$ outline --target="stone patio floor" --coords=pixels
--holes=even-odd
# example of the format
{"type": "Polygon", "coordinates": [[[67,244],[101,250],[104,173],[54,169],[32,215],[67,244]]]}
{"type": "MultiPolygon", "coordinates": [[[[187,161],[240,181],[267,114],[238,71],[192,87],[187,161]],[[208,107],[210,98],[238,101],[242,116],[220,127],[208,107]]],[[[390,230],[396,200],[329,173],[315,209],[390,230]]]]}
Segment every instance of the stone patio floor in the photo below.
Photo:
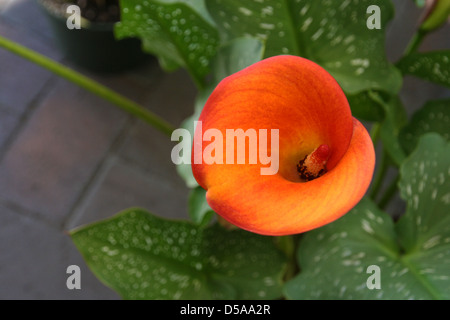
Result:
{"type": "MultiPolygon", "coordinates": [[[[53,74],[0,48],[0,299],[119,299],[119,296],[96,279],[86,265],[65,231],[83,224],[106,218],[129,207],[138,206],[164,217],[187,219],[187,204],[188,191],[170,159],[170,152],[173,145],[166,137],[139,120],[123,112],[107,102],[53,74]],[[81,290],[70,290],[66,287],[67,267],[74,264],[81,267],[81,290]]],[[[74,65],[57,46],[47,19],[32,0],[0,0],[0,34],[67,65],[95,79],[147,107],[177,127],[193,110],[196,88],[188,75],[183,70],[172,73],[163,72],[154,58],[139,68],[115,75],[104,75],[92,73],[74,65]]],[[[387,44],[389,59],[396,59],[405,47],[420,12],[412,5],[412,1],[395,1],[398,15],[405,19],[390,25],[387,44]]],[[[450,96],[448,90],[408,77],[402,91],[402,99],[410,112],[418,108],[428,99],[450,96]]],[[[450,47],[448,28],[430,37],[423,45],[424,50],[450,47]]]]}

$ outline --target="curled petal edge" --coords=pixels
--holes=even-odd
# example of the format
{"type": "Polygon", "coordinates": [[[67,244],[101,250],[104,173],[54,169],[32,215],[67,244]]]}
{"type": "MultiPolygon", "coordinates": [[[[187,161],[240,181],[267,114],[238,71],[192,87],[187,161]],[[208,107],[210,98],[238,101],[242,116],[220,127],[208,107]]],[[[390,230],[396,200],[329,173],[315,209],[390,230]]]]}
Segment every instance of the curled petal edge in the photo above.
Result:
{"type": "Polygon", "coordinates": [[[359,202],[366,192],[371,182],[375,164],[375,153],[372,141],[366,129],[357,119],[353,118],[353,132],[350,144],[346,152],[336,166],[324,175],[314,180],[303,183],[297,183],[286,180],[279,174],[268,176],[253,175],[242,181],[242,176],[237,175],[238,179],[231,179],[221,184],[211,184],[207,190],[206,198],[208,203],[215,212],[230,223],[242,229],[263,235],[278,236],[302,233],[325,225],[339,218],[349,211],[359,202]]]}

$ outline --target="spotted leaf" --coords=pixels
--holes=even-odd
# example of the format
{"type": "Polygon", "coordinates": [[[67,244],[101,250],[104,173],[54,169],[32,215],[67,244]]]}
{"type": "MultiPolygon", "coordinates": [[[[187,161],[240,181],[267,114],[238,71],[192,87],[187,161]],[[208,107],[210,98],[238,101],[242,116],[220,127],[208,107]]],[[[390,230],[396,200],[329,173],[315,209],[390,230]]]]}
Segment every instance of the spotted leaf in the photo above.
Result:
{"type": "Polygon", "coordinates": [[[189,4],[193,1],[176,2],[170,1],[159,2],[151,0],[140,2],[129,0],[121,0],[121,21],[115,27],[116,38],[135,37],[141,38],[144,50],[157,56],[162,66],[169,71],[181,67],[187,69],[197,84],[204,84],[206,75],[210,72],[210,61],[215,55],[219,42],[217,30],[208,20],[199,8],[194,8],[189,4]]]}
{"type": "Polygon", "coordinates": [[[411,120],[406,127],[403,128],[400,133],[399,138],[403,148],[408,154],[414,150],[420,137],[424,134],[430,132],[435,132],[441,134],[445,139],[450,140],[450,99],[441,99],[443,100],[428,101],[421,109],[414,113],[411,120]]]}
{"type": "Polygon", "coordinates": [[[400,60],[397,65],[403,74],[412,75],[423,79],[432,82],[445,86],[450,87],[450,50],[444,50],[440,51],[436,51],[423,53],[414,53],[407,56],[400,60]]]}
{"type": "Polygon", "coordinates": [[[384,46],[385,32],[388,21],[393,17],[393,7],[389,0],[347,0],[343,1],[321,0],[288,0],[284,1],[272,0],[250,0],[246,1],[234,0],[207,0],[206,5],[218,28],[225,37],[232,38],[243,36],[252,36],[262,38],[266,43],[266,57],[282,54],[298,55],[318,63],[334,76],[346,93],[353,94],[370,89],[378,89],[393,93],[398,92],[402,82],[400,74],[386,59],[384,46]],[[375,4],[380,10],[380,21],[381,29],[368,29],[367,20],[371,17],[368,8],[375,4]]]}
{"type": "Polygon", "coordinates": [[[200,226],[208,224],[214,215],[214,211],[210,207],[206,201],[206,191],[200,187],[196,187],[191,190],[189,198],[188,207],[188,212],[192,222],[200,226]]]}
{"type": "Polygon", "coordinates": [[[281,296],[281,279],[285,264],[283,256],[275,247],[272,239],[238,230],[228,231],[217,225],[207,228],[199,228],[186,221],[171,221],[160,218],[140,209],[130,209],[109,219],[72,231],[71,236],[75,244],[96,276],[108,286],[115,290],[126,299],[273,299],[281,296]]]}
{"type": "Polygon", "coordinates": [[[428,134],[421,139],[416,150],[402,165],[400,187],[402,196],[407,202],[407,211],[396,225],[390,216],[383,212],[370,200],[364,199],[349,213],[337,221],[322,228],[309,232],[301,242],[298,252],[298,260],[302,273],[285,285],[285,295],[291,299],[450,299],[450,293],[450,196],[450,166],[450,144],[436,134],[428,134]],[[374,272],[371,265],[380,269],[374,272]]]}

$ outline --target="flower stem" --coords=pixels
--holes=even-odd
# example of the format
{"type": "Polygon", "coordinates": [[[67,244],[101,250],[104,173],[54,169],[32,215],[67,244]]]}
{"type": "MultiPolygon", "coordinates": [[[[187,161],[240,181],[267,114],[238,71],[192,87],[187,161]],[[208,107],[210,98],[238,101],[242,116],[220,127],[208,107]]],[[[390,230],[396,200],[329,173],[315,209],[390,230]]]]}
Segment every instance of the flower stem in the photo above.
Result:
{"type": "Polygon", "coordinates": [[[17,43],[0,36],[0,46],[7,50],[32,62],[64,78],[119,107],[123,110],[141,119],[166,135],[170,137],[174,129],[173,126],[160,117],[131,100],[121,95],[101,84],[59,63],[17,43]]]}
{"type": "Polygon", "coordinates": [[[275,237],[275,240],[278,247],[285,255],[287,259],[287,264],[283,279],[285,282],[293,278],[299,271],[296,258],[297,246],[299,239],[295,236],[281,236],[279,237],[275,237]]]}
{"type": "Polygon", "coordinates": [[[389,166],[388,165],[388,156],[385,151],[384,149],[381,150],[382,154],[379,158],[381,159],[380,160],[373,182],[370,192],[370,197],[371,199],[375,200],[379,192],[387,172],[389,166]]]}
{"type": "Polygon", "coordinates": [[[378,206],[382,209],[384,210],[396,193],[400,176],[398,174],[391,182],[389,186],[386,189],[386,190],[378,203],[378,206]]]}
{"type": "Polygon", "coordinates": [[[378,122],[377,122],[373,124],[371,129],[370,132],[370,136],[374,145],[375,148],[377,144],[380,132],[381,124],[378,122]]]}
{"type": "Polygon", "coordinates": [[[406,48],[403,56],[406,56],[415,52],[416,52],[420,45],[424,39],[428,32],[423,30],[421,30],[419,29],[413,36],[410,41],[407,47],[406,48]]]}

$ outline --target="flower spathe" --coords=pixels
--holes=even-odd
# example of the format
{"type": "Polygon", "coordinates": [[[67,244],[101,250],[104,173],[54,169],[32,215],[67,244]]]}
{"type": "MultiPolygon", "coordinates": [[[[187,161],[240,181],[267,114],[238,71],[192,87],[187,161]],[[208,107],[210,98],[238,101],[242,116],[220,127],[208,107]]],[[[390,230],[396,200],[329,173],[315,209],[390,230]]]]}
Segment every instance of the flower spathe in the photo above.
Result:
{"type": "MultiPolygon", "coordinates": [[[[227,129],[277,129],[279,133],[279,150],[270,150],[270,140],[267,152],[278,152],[279,171],[272,175],[262,175],[260,169],[265,164],[218,164],[192,163],[194,177],[207,192],[207,201],[214,211],[233,225],[249,231],[265,235],[285,235],[301,233],[327,224],[342,216],[357,204],[364,195],[371,181],[375,163],[375,155],[372,141],[363,125],[352,116],[347,100],[341,88],[330,74],[314,62],[297,56],[281,55],[263,60],[224,79],[214,90],[204,107],[199,119],[202,125],[195,134],[194,143],[211,127],[223,132],[224,144],[227,129]],[[299,172],[305,170],[309,179],[305,179],[299,172]]],[[[203,149],[208,145],[203,143],[203,149]]]]}

